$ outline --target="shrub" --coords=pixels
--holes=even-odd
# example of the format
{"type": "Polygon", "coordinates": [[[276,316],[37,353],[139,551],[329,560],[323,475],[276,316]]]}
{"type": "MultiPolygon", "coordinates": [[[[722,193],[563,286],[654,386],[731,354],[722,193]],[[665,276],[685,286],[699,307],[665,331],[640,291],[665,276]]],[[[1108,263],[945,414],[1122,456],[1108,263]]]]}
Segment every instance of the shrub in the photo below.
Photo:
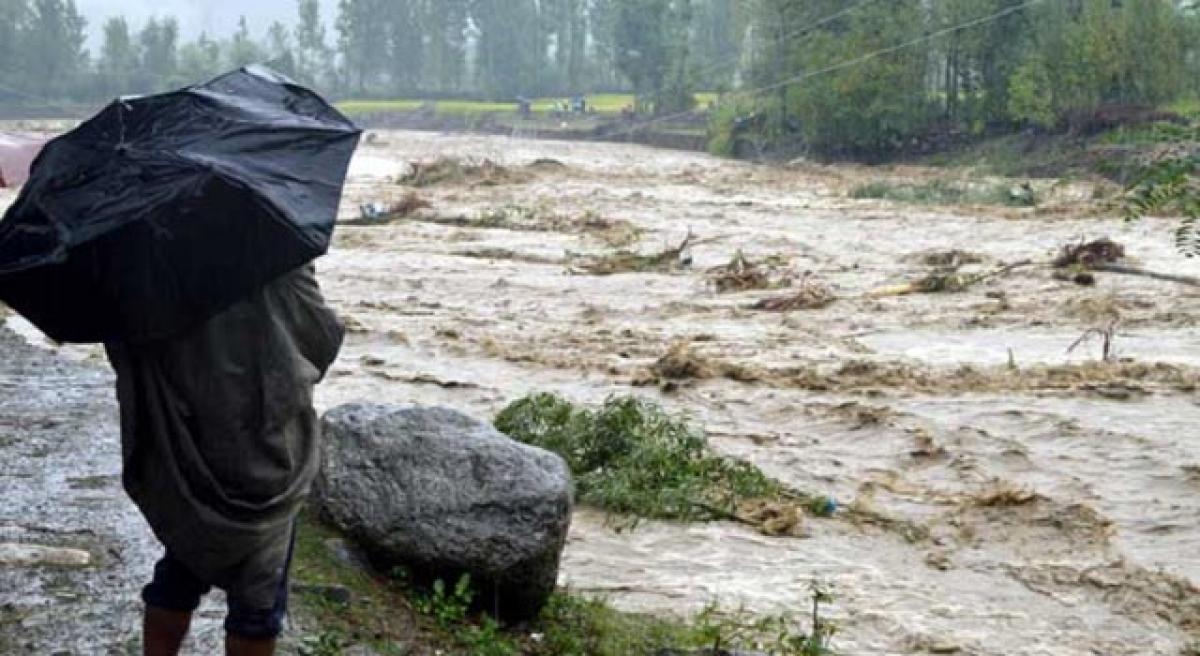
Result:
{"type": "Polygon", "coordinates": [[[613,512],[647,518],[703,521],[730,518],[740,500],[782,496],[784,489],[750,464],[710,454],[704,436],[679,419],[670,416],[653,403],[634,397],[614,397],[595,410],[580,408],[553,394],[537,394],[513,403],[499,414],[495,425],[514,439],[552,451],[564,457],[575,479],[578,501],[613,512]]]}

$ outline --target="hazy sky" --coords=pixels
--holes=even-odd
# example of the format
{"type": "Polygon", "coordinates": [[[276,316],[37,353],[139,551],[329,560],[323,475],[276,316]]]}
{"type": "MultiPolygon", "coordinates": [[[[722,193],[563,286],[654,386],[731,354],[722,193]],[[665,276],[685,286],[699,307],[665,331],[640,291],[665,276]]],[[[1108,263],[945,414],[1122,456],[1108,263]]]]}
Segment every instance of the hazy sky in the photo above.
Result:
{"type": "MultiPolygon", "coordinates": [[[[214,36],[225,36],[235,31],[240,15],[245,15],[253,34],[261,38],[272,21],[279,20],[291,25],[296,17],[296,0],[76,0],[77,7],[87,17],[90,39],[89,47],[96,53],[100,45],[99,28],[107,18],[119,15],[126,15],[135,31],[147,19],[153,16],[175,16],[179,21],[183,38],[188,41],[205,31],[214,36]]],[[[332,39],[332,23],[336,10],[336,0],[321,0],[322,8],[325,15],[330,38],[332,39]]]]}

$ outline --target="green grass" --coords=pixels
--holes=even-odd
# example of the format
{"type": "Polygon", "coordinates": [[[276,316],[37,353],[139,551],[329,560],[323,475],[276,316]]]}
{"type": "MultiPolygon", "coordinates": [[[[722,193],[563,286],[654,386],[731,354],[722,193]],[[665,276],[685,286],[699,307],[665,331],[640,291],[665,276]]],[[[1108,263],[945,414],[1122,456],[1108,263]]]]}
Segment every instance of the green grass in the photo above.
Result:
{"type": "Polygon", "coordinates": [[[732,518],[740,502],[758,499],[781,499],[787,492],[751,464],[712,455],[702,434],[682,420],[668,415],[659,406],[635,397],[613,397],[598,409],[580,408],[553,394],[538,394],[515,402],[497,415],[496,427],[515,439],[550,450],[565,458],[575,480],[578,501],[618,514],[640,518],[705,521],[732,518]]]}
{"type": "MultiPolygon", "coordinates": [[[[359,100],[351,99],[337,103],[338,109],[349,116],[388,112],[410,112],[418,110],[428,102],[419,99],[359,100]]],[[[516,102],[494,102],[463,100],[442,100],[433,102],[437,114],[456,116],[496,113],[517,113],[518,107],[516,102]]],[[[617,115],[623,108],[634,105],[634,96],[630,94],[598,94],[587,97],[588,105],[601,115],[617,115]]],[[[548,114],[561,104],[564,98],[541,98],[533,101],[532,108],[535,113],[548,114]]],[[[708,103],[717,100],[718,94],[710,92],[696,93],[698,107],[705,107],[708,103]]]]}
{"type": "Polygon", "coordinates": [[[350,590],[353,599],[349,606],[333,603],[317,595],[307,594],[294,595],[292,605],[300,625],[305,629],[304,648],[312,656],[340,653],[340,649],[356,644],[363,644],[386,656],[398,656],[407,652],[406,645],[413,638],[435,644],[439,639],[431,626],[423,626],[404,589],[385,577],[377,576],[347,564],[336,558],[325,542],[340,537],[313,516],[306,514],[299,523],[292,575],[293,584],[307,586],[339,586],[350,590]]]}
{"type": "Polygon", "coordinates": [[[365,645],[383,656],[438,653],[469,656],[619,656],[654,654],[664,650],[688,651],[704,648],[731,649],[764,649],[780,656],[821,656],[834,653],[828,647],[835,628],[820,617],[820,604],[832,601],[824,591],[814,586],[812,615],[755,617],[743,612],[724,612],[714,605],[692,618],[662,617],[618,611],[602,599],[579,597],[564,589],[554,594],[538,619],[520,626],[503,627],[488,617],[469,610],[473,595],[467,578],[452,585],[438,584],[431,590],[414,589],[398,578],[368,573],[336,558],[327,543],[339,535],[309,515],[299,525],[292,582],[304,586],[342,586],[353,594],[350,604],[336,604],[311,593],[294,595],[293,608],[301,635],[299,651],[306,656],[336,656],[353,645],[365,645]],[[800,624],[817,627],[810,635],[799,628],[800,624]]]}
{"type": "Polygon", "coordinates": [[[350,116],[357,115],[388,112],[406,112],[419,110],[424,103],[419,100],[348,100],[337,103],[336,107],[345,114],[350,116]]]}
{"type": "Polygon", "coordinates": [[[958,184],[942,180],[934,180],[930,182],[915,184],[874,181],[860,185],[850,190],[850,197],[856,199],[879,199],[907,203],[931,205],[961,204],[1002,205],[1016,207],[1028,207],[1036,204],[1036,196],[1031,190],[1006,183],[972,184],[958,184]]]}
{"type": "MultiPolygon", "coordinates": [[[[311,592],[295,596],[294,607],[302,637],[300,651],[307,656],[333,656],[353,645],[365,645],[384,656],[437,653],[476,656],[623,656],[713,650],[758,650],[781,656],[824,656],[833,653],[829,644],[836,628],[821,617],[821,606],[833,601],[824,589],[814,583],[811,608],[798,609],[795,614],[762,617],[739,611],[726,612],[715,604],[691,618],[621,612],[602,599],[579,596],[566,589],[557,591],[536,620],[507,627],[473,610],[474,592],[467,576],[453,583],[435,582],[431,588],[418,587],[400,570],[389,576],[365,571],[336,557],[329,544],[340,535],[311,515],[305,515],[298,532],[293,581],[311,592]],[[350,604],[337,604],[311,590],[312,586],[345,587],[351,594],[350,604]]],[[[578,500],[634,516],[682,519],[720,519],[740,498],[780,496],[785,491],[752,466],[711,455],[701,433],[651,403],[631,397],[613,398],[597,409],[579,408],[556,396],[540,393],[512,404],[499,415],[498,427],[516,437],[562,454],[576,476],[578,500]]]]}
{"type": "Polygon", "coordinates": [[[1144,124],[1120,127],[1109,131],[1097,137],[1097,142],[1109,145],[1155,145],[1167,143],[1200,141],[1200,124],[1195,124],[1188,126],[1164,122],[1156,122],[1144,124]]]}
{"type": "Polygon", "coordinates": [[[1167,107],[1168,110],[1177,113],[1194,122],[1200,122],[1200,99],[1190,99],[1188,100],[1183,100],[1173,103],[1167,107]]]}

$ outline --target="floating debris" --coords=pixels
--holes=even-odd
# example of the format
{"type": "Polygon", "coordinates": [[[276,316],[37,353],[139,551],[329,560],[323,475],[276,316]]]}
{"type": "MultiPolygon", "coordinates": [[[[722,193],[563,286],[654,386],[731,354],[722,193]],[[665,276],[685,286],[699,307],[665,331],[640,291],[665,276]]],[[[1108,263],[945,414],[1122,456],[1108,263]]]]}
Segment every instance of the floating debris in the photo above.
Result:
{"type": "Polygon", "coordinates": [[[1105,326],[1101,328],[1093,328],[1086,331],[1068,348],[1067,353],[1070,354],[1080,347],[1089,342],[1092,337],[1100,337],[1102,345],[1101,361],[1110,362],[1117,360],[1117,354],[1114,345],[1119,318],[1114,318],[1105,326]]]}
{"type": "Polygon", "coordinates": [[[731,519],[754,527],[762,534],[773,537],[804,537],[803,524],[804,514],[802,508],[794,502],[765,499],[752,499],[740,503],[731,519]]]}
{"type": "Polygon", "coordinates": [[[983,263],[985,258],[979,254],[958,249],[932,250],[913,254],[906,259],[914,260],[924,266],[942,269],[958,269],[964,266],[983,263]]]}
{"type": "Polygon", "coordinates": [[[787,312],[800,310],[823,309],[836,301],[837,297],[828,285],[814,279],[807,274],[800,280],[796,292],[787,296],[763,299],[750,307],[755,310],[778,312],[787,312]]]}
{"type": "Polygon", "coordinates": [[[752,290],[775,289],[790,286],[795,276],[794,271],[784,265],[782,258],[771,258],[761,261],[752,261],[747,258],[740,248],[727,264],[708,270],[709,280],[718,293],[736,292],[752,290]]]}
{"type": "Polygon", "coordinates": [[[454,251],[452,255],[477,259],[498,260],[506,260],[536,264],[544,264],[559,265],[563,263],[561,259],[528,253],[519,253],[511,249],[503,248],[482,248],[454,251]]]}
{"type": "Polygon", "coordinates": [[[427,213],[412,216],[413,220],[431,224],[470,229],[496,229],[529,232],[552,232],[592,237],[612,247],[624,247],[635,243],[641,236],[641,230],[630,222],[622,219],[609,219],[589,210],[577,216],[560,214],[546,204],[530,205],[511,204],[484,210],[473,216],[461,215],[442,215],[427,213]]]}
{"type": "Polygon", "coordinates": [[[1107,238],[1091,241],[1065,245],[1052,263],[1056,268],[1079,267],[1086,269],[1091,269],[1099,265],[1115,263],[1125,258],[1126,254],[1124,246],[1107,238]]]}
{"type": "Polygon", "coordinates": [[[517,184],[528,182],[532,177],[529,170],[514,169],[497,163],[490,159],[475,161],[446,157],[426,162],[416,161],[410,163],[410,171],[397,180],[398,184],[415,187],[426,187],[447,184],[467,184],[473,186],[495,186],[505,184],[517,184]]]}
{"type": "Polygon", "coordinates": [[[972,499],[977,506],[984,507],[1008,507],[1025,505],[1038,501],[1041,497],[1034,491],[1005,482],[997,482],[972,499]]]}
{"type": "Polygon", "coordinates": [[[680,341],[671,345],[667,353],[660,358],[650,369],[653,373],[662,378],[672,380],[695,379],[704,379],[716,377],[718,368],[694,351],[688,342],[680,341]]]}
{"type": "Polygon", "coordinates": [[[1030,266],[1034,264],[1031,260],[1024,260],[1019,262],[1003,266],[991,271],[975,273],[961,273],[956,270],[945,269],[932,272],[920,279],[910,282],[874,290],[867,296],[876,297],[898,296],[921,293],[955,293],[964,291],[978,284],[1007,274],[1017,269],[1030,266]]]}
{"type": "Polygon", "coordinates": [[[410,216],[419,210],[432,208],[432,204],[414,191],[409,191],[400,200],[388,205],[380,203],[372,203],[360,205],[360,218],[341,222],[345,225],[352,226],[375,225],[383,225],[410,216]]]}
{"type": "Polygon", "coordinates": [[[1150,279],[1181,284],[1194,287],[1200,287],[1200,278],[1190,276],[1171,274],[1166,274],[1133,267],[1114,264],[1100,264],[1093,267],[1096,271],[1149,278],[1150,279]]]}
{"type": "Polygon", "coordinates": [[[679,245],[650,255],[623,250],[608,254],[589,256],[573,256],[574,260],[568,267],[574,273],[583,273],[593,275],[609,275],[632,272],[671,272],[689,268],[692,262],[690,249],[695,243],[690,232],[679,245]]]}
{"type": "Polygon", "coordinates": [[[680,381],[692,379],[699,380],[717,378],[725,378],[741,382],[752,382],[762,379],[762,374],[748,366],[727,362],[711,360],[692,349],[690,342],[681,340],[672,344],[666,353],[650,366],[646,376],[640,377],[634,381],[634,386],[640,386],[659,383],[663,381],[680,381]]]}

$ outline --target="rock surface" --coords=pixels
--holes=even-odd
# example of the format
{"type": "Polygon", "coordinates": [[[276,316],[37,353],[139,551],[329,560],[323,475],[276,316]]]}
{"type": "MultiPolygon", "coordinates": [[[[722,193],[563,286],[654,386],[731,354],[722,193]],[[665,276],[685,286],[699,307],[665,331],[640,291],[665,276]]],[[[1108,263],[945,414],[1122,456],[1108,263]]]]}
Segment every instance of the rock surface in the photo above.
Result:
{"type": "Polygon", "coordinates": [[[570,476],[564,460],[549,452],[516,442],[486,424],[449,409],[350,404],[330,411],[324,418],[323,464],[313,492],[323,515],[363,547],[382,566],[404,566],[418,580],[446,579],[450,583],[463,573],[470,574],[485,608],[512,620],[534,616],[555,588],[560,556],[565,543],[572,505],[570,476]]]}
{"type": "Polygon", "coordinates": [[[3,543],[0,547],[0,566],[21,567],[33,567],[37,566],[54,567],[85,567],[91,564],[92,560],[90,553],[84,550],[29,544],[3,543]]]}

